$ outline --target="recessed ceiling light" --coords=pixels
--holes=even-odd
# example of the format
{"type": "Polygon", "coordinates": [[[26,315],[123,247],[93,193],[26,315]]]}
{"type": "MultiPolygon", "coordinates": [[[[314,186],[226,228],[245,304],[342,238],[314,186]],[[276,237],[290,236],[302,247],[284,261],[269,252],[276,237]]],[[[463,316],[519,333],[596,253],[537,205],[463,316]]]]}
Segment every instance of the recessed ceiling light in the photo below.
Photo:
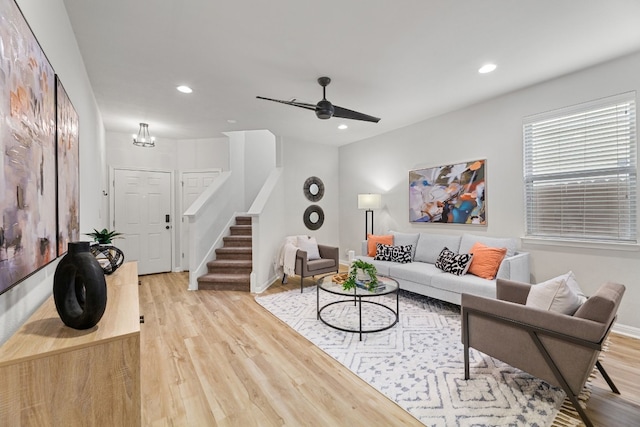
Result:
{"type": "Polygon", "coordinates": [[[237,121],[233,119],[228,119],[227,122],[231,124],[235,124],[237,121]]]}
{"type": "Polygon", "coordinates": [[[338,127],[338,129],[343,130],[347,129],[349,127],[345,124],[340,124],[338,127]]]}
{"type": "Polygon", "coordinates": [[[183,93],[192,93],[192,89],[189,87],[185,85],[182,85],[175,88],[179,91],[183,93]]]}
{"type": "Polygon", "coordinates": [[[496,65],[492,63],[489,63],[484,65],[477,71],[482,74],[489,73],[495,70],[497,67],[496,65]]]}

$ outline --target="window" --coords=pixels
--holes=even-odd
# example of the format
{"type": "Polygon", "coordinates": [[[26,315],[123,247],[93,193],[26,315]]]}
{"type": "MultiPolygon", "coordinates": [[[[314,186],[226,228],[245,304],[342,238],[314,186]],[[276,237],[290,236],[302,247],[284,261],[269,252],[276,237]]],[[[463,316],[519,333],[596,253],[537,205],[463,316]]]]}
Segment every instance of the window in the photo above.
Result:
{"type": "Polygon", "coordinates": [[[633,92],[525,118],[523,127],[526,236],[535,238],[603,242],[636,243],[636,183],[637,175],[635,91],[633,92]]]}

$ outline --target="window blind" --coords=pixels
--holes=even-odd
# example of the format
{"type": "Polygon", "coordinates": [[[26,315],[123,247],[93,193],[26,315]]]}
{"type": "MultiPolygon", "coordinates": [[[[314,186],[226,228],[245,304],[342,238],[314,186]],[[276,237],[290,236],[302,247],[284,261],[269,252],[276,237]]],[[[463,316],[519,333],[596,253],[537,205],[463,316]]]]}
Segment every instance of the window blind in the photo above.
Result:
{"type": "Polygon", "coordinates": [[[524,158],[525,215],[527,236],[541,238],[636,243],[637,195],[636,185],[637,173],[635,91],[526,118],[523,124],[524,158]]]}

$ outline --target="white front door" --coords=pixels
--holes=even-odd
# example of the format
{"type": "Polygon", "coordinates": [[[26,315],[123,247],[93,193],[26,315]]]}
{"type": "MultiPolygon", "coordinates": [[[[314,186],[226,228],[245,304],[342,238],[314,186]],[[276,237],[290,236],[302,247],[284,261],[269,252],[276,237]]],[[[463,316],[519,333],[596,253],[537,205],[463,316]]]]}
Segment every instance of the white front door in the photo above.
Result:
{"type": "MultiPolygon", "coordinates": [[[[181,173],[181,187],[182,191],[181,200],[181,212],[185,212],[206,188],[213,182],[215,178],[221,174],[222,169],[211,169],[200,171],[186,171],[181,173]]],[[[189,262],[189,246],[188,242],[189,230],[189,222],[181,217],[180,244],[182,254],[181,263],[183,270],[188,270],[189,262]]]]}
{"type": "Polygon", "coordinates": [[[138,274],[150,274],[171,271],[172,237],[171,227],[172,223],[171,212],[171,172],[165,172],[119,169],[114,169],[114,229],[119,232],[124,233],[124,239],[113,243],[125,253],[125,261],[138,261],[138,274]]]}

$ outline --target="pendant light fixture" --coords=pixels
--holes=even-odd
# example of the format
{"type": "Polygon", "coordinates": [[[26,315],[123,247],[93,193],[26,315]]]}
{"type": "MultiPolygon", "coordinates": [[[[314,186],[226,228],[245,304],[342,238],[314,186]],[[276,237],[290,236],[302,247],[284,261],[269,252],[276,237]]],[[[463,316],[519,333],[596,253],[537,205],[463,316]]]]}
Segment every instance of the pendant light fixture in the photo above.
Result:
{"type": "Polygon", "coordinates": [[[139,131],[137,135],[133,134],[133,144],[138,146],[150,148],[155,146],[155,137],[151,137],[149,131],[147,123],[140,123],[139,131]]]}

